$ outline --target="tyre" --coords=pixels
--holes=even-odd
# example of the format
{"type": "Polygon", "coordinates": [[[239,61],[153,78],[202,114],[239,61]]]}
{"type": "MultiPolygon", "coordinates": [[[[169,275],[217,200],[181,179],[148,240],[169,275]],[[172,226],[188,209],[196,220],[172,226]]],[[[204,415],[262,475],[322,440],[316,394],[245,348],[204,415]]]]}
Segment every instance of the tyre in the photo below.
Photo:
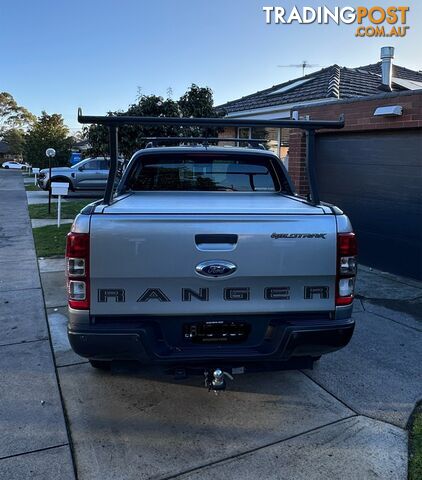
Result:
{"type": "Polygon", "coordinates": [[[89,361],[92,367],[96,369],[107,371],[111,369],[111,361],[105,360],[100,360],[90,359],[89,361]]]}
{"type": "Polygon", "coordinates": [[[3,168],[7,169],[11,168],[7,165],[3,168]]]}

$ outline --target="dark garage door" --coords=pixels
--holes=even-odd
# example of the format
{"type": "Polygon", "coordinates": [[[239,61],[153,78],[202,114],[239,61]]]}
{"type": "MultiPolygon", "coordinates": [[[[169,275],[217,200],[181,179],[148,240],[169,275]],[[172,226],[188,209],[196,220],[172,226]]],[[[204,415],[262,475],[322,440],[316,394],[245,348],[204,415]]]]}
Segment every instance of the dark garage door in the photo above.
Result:
{"type": "Polygon", "coordinates": [[[422,278],[422,130],[408,130],[399,132],[345,133],[319,134],[317,138],[317,175],[321,199],[338,206],[348,214],[358,235],[360,262],[386,271],[416,278],[422,278]]]}

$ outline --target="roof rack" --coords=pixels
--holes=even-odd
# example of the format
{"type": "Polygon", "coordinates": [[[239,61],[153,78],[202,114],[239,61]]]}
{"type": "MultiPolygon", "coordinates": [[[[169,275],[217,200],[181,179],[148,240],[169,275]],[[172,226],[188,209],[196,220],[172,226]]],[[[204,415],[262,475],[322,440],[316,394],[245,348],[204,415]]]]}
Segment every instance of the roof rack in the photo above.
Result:
{"type": "Polygon", "coordinates": [[[186,126],[207,127],[244,127],[255,128],[259,127],[292,128],[298,128],[306,131],[307,141],[307,149],[306,162],[310,191],[309,200],[316,205],[320,203],[316,182],[315,165],[315,130],[322,129],[340,129],[344,127],[344,118],[343,114],[338,120],[295,120],[291,119],[271,120],[226,118],[228,117],[206,118],[154,117],[144,117],[117,115],[101,116],[86,116],[82,114],[82,109],[78,108],[78,122],[84,124],[98,124],[107,126],[109,130],[111,164],[106,188],[103,203],[107,205],[111,203],[117,170],[118,148],[118,127],[122,125],[165,126],[177,126],[182,127],[186,126]]]}
{"type": "Polygon", "coordinates": [[[193,143],[200,144],[206,147],[211,143],[231,142],[242,143],[247,143],[249,148],[254,148],[265,149],[263,144],[269,141],[268,139],[254,139],[235,137],[183,137],[176,136],[172,137],[145,137],[141,139],[149,142],[145,148],[155,147],[160,144],[165,143],[193,143]]]}

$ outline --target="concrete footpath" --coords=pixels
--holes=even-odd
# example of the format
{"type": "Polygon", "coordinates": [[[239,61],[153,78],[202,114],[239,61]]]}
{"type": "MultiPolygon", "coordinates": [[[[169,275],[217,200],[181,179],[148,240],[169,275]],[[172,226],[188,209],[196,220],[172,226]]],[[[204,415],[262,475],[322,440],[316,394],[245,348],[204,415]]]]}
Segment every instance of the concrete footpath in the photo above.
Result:
{"type": "Polygon", "coordinates": [[[9,480],[30,478],[70,480],[75,478],[74,470],[62,404],[50,342],[43,294],[35,252],[22,175],[20,172],[0,171],[0,388],[0,478],[9,480]]]}

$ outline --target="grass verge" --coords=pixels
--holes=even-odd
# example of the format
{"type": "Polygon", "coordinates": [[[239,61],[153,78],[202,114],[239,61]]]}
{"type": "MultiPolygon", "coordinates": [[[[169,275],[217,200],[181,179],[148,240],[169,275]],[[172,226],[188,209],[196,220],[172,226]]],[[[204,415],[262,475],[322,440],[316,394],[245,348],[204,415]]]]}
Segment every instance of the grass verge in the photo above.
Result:
{"type": "Polygon", "coordinates": [[[418,480],[422,479],[422,402],[420,402],[415,409],[412,415],[410,423],[409,463],[409,469],[408,476],[409,480],[418,480]]]}
{"type": "Polygon", "coordinates": [[[40,191],[40,189],[37,185],[31,184],[26,184],[25,186],[25,190],[28,191],[40,191]]]}
{"type": "Polygon", "coordinates": [[[72,224],[63,224],[59,228],[55,225],[51,225],[32,229],[33,233],[36,251],[38,257],[65,256],[66,236],[70,229],[72,224]]]}
{"type": "MultiPolygon", "coordinates": [[[[31,219],[53,219],[57,218],[57,204],[52,202],[51,207],[51,212],[52,213],[48,214],[48,204],[38,204],[28,205],[29,213],[31,219]]],[[[93,201],[88,199],[89,200],[62,202],[61,207],[61,218],[69,219],[73,219],[80,211],[84,207],[93,201]]]]}

